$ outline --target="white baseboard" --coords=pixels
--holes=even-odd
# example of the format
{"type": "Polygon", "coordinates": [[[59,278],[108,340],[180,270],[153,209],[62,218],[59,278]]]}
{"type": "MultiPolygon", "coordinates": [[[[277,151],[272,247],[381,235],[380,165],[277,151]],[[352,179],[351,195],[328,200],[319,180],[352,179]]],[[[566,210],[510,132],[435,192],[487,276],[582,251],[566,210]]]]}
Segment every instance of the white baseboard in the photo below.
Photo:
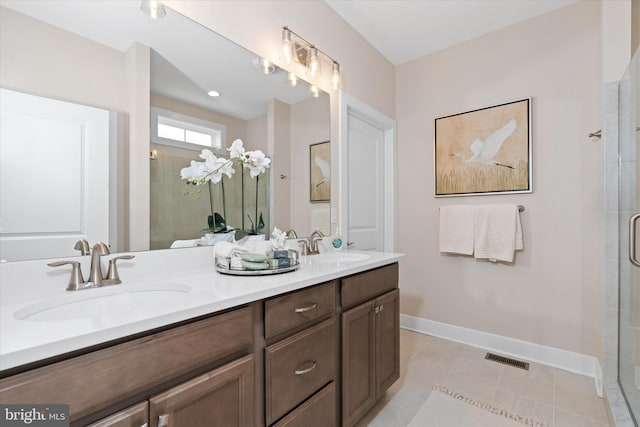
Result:
{"type": "Polygon", "coordinates": [[[601,366],[597,358],[590,356],[525,341],[461,327],[417,317],[400,314],[400,324],[402,328],[489,350],[501,354],[547,365],[590,377],[594,379],[597,395],[603,398],[603,374],[601,366]]]}

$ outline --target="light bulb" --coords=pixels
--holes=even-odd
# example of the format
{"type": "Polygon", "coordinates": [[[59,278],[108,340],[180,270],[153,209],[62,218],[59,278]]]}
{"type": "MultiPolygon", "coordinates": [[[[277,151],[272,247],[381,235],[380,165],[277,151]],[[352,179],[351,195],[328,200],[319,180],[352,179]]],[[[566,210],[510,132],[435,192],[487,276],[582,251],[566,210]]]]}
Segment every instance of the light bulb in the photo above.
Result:
{"type": "Polygon", "coordinates": [[[318,58],[318,52],[316,48],[312,46],[309,51],[309,58],[308,62],[307,67],[312,78],[316,76],[318,74],[320,66],[318,58]]]}
{"type": "Polygon", "coordinates": [[[334,90],[338,90],[340,83],[340,68],[338,63],[334,61],[333,63],[332,72],[332,82],[333,88],[334,90]]]}
{"type": "Polygon", "coordinates": [[[298,78],[297,77],[294,73],[290,72],[289,71],[287,81],[290,87],[296,87],[298,82],[298,78]]]}
{"type": "Polygon", "coordinates": [[[162,18],[166,16],[166,11],[163,5],[159,1],[155,0],[142,0],[141,5],[141,10],[152,19],[158,19],[162,18]]]}
{"type": "Polygon", "coordinates": [[[285,61],[288,65],[291,61],[292,57],[292,51],[291,32],[287,27],[283,27],[282,42],[282,48],[285,61]]]}
{"type": "Polygon", "coordinates": [[[265,58],[260,58],[260,70],[265,74],[269,74],[273,73],[275,68],[273,64],[271,64],[271,62],[265,58]]]}
{"type": "Polygon", "coordinates": [[[314,84],[310,86],[310,96],[314,98],[318,98],[319,96],[319,90],[317,85],[314,84]]]}

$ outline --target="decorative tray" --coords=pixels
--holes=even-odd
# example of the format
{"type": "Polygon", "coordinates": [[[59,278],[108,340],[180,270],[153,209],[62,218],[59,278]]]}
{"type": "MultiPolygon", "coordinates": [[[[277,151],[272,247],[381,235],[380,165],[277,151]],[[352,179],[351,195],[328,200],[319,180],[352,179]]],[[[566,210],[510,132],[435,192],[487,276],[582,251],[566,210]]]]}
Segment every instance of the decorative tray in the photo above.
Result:
{"type": "Polygon", "coordinates": [[[223,266],[217,265],[215,267],[217,272],[224,274],[242,276],[258,276],[278,274],[285,273],[297,270],[300,265],[299,263],[293,266],[273,269],[258,270],[238,269],[230,269],[223,266]]]}

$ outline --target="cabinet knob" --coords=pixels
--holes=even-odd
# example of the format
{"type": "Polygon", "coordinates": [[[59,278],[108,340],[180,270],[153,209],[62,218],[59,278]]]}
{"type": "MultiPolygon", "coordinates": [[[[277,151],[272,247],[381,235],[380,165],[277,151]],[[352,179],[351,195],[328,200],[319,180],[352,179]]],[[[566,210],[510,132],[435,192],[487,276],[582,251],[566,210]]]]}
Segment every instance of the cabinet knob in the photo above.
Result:
{"type": "Polygon", "coordinates": [[[158,427],[167,427],[169,426],[169,422],[170,416],[169,414],[162,414],[164,415],[160,415],[158,419],[158,427]]]}
{"type": "Polygon", "coordinates": [[[301,369],[297,369],[294,371],[295,375],[303,375],[308,373],[314,370],[317,366],[317,361],[315,360],[313,360],[309,362],[311,362],[311,366],[307,368],[301,369]]]}
{"type": "Polygon", "coordinates": [[[304,307],[295,308],[294,311],[296,313],[302,313],[310,311],[317,308],[317,303],[313,303],[309,305],[304,307]]]}

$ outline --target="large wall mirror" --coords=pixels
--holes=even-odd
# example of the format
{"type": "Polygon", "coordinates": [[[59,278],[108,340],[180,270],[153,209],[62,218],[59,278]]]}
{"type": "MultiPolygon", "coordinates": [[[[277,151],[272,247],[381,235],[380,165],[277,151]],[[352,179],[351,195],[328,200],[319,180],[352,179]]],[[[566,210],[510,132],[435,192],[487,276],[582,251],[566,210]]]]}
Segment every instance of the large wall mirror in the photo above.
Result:
{"type": "MultiPolygon", "coordinates": [[[[249,230],[256,227],[260,216],[265,225],[260,231],[268,236],[275,225],[284,230],[293,229],[303,236],[315,228],[330,233],[330,202],[311,202],[310,185],[315,164],[310,157],[310,147],[330,139],[329,94],[311,97],[308,83],[300,79],[295,87],[290,84],[287,71],[274,67],[265,73],[258,56],[170,9],[163,19],[153,20],[144,14],[137,1],[90,1],[30,2],[1,0],[0,5],[0,87],[6,91],[33,96],[45,103],[56,100],[106,111],[105,122],[111,133],[100,165],[89,167],[72,152],[56,149],[56,138],[23,136],[17,149],[2,149],[3,164],[25,164],[35,157],[46,172],[38,171],[27,191],[14,180],[3,179],[3,192],[14,195],[10,205],[3,200],[0,234],[0,258],[11,261],[81,255],[72,247],[76,239],[87,235],[86,218],[107,218],[109,231],[98,240],[109,240],[113,252],[135,249],[160,249],[179,246],[175,242],[199,240],[209,228],[208,218],[214,211],[223,214],[228,225],[249,230]],[[239,166],[233,178],[209,191],[208,185],[189,189],[179,175],[180,169],[199,157],[202,135],[215,146],[209,148],[219,156],[228,157],[227,149],[235,139],[241,139],[247,150],[263,150],[273,163],[257,182],[248,178],[243,187],[239,166]],[[134,187],[136,167],[149,171],[149,213],[141,221],[128,207],[129,192],[134,187]],[[96,195],[88,183],[99,173],[108,175],[109,195],[100,206],[81,197],[77,207],[63,200],[71,187],[96,195]],[[129,244],[130,227],[150,227],[148,247],[129,244]],[[158,126],[191,132],[196,137],[185,140],[158,131],[158,126]],[[150,140],[139,140],[129,129],[149,125],[150,140]],[[130,156],[132,146],[144,147],[150,156],[130,156]],[[48,229],[46,216],[69,219],[48,229]],[[131,57],[145,51],[149,61],[142,66],[131,57]],[[62,176],[55,188],[48,186],[46,176],[62,176]],[[6,218],[23,218],[19,227],[6,218]],[[18,256],[9,250],[19,241],[18,256]],[[208,95],[212,89],[220,93],[219,98],[208,95]],[[32,214],[36,205],[41,209],[40,216],[32,214]],[[60,205],[79,215],[68,215],[60,205]],[[139,99],[148,100],[141,109],[139,99]],[[12,217],[4,213],[9,205],[12,217]],[[24,242],[38,242],[33,248],[24,242]],[[40,138],[40,145],[30,143],[40,138]],[[58,247],[51,243],[58,238],[58,247]],[[36,229],[40,240],[33,236],[36,229]]],[[[86,141],[79,138],[79,156],[86,152],[86,141]]],[[[3,124],[10,109],[3,101],[3,124]]],[[[97,240],[88,235],[91,245],[97,240]]]]}

